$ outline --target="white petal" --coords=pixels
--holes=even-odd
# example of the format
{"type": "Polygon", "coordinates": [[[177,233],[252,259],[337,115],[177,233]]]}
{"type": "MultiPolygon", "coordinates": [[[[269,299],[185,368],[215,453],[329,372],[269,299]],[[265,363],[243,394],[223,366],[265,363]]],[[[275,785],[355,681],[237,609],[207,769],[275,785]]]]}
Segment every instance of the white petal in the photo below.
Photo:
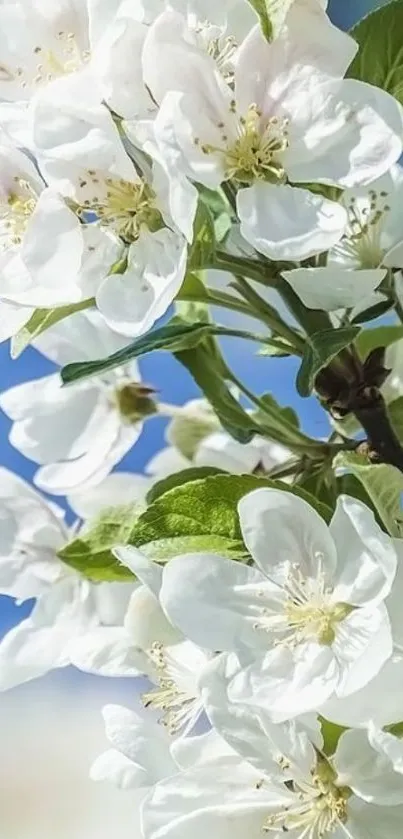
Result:
{"type": "Polygon", "coordinates": [[[337,548],[337,568],[335,576],[334,598],[340,602],[345,602],[359,606],[379,603],[390,593],[397,568],[397,554],[392,539],[382,532],[371,511],[359,500],[342,495],[338,498],[336,510],[329,528],[337,548]]]}
{"type": "Polygon", "coordinates": [[[68,651],[70,640],[92,624],[94,619],[88,600],[88,587],[84,585],[72,575],[54,585],[51,590],[38,601],[30,617],[11,630],[3,639],[0,645],[0,690],[4,690],[38,677],[57,667],[65,666],[70,663],[68,651]]]}
{"type": "Polygon", "coordinates": [[[282,275],[307,308],[334,311],[344,308],[351,308],[359,304],[363,298],[371,294],[378,286],[386,274],[386,269],[360,270],[344,270],[340,267],[333,266],[321,268],[299,268],[282,272],[282,275]]]}
{"type": "Polygon", "coordinates": [[[379,672],[387,660],[391,657],[393,650],[393,645],[389,621],[385,607],[381,604],[378,608],[356,609],[335,627],[335,638],[332,648],[340,668],[340,676],[335,695],[342,697],[353,694],[371,681],[379,672]]]}
{"type": "Polygon", "coordinates": [[[278,757],[282,753],[290,762],[289,777],[293,777],[295,764],[308,774],[314,760],[314,751],[309,741],[314,741],[318,748],[322,747],[321,739],[309,729],[309,736],[299,721],[280,724],[289,718],[304,712],[305,708],[313,707],[319,696],[324,694],[325,680],[329,679],[329,691],[334,683],[335,667],[331,678],[331,657],[325,649],[322,654],[317,647],[309,662],[307,655],[304,666],[301,657],[294,667],[294,697],[290,704],[292,685],[285,682],[293,667],[291,655],[271,654],[244,668],[240,659],[233,654],[216,657],[205,669],[201,678],[202,696],[206,711],[215,728],[239,754],[261,771],[274,778],[283,777],[283,770],[279,770],[278,757]],[[299,695],[301,699],[300,711],[296,709],[299,695]],[[309,678],[313,679],[312,688],[309,683],[309,678]],[[285,702],[282,707],[281,694],[285,702]]]}
{"type": "Polygon", "coordinates": [[[90,778],[94,781],[107,781],[112,783],[118,788],[123,790],[132,789],[137,789],[143,787],[148,787],[148,782],[147,774],[142,767],[138,766],[118,751],[114,749],[109,749],[100,755],[93,763],[90,769],[90,778]]]}
{"type": "Polygon", "coordinates": [[[256,611],[259,607],[259,586],[263,581],[260,572],[238,562],[207,554],[181,556],[173,559],[164,567],[160,600],[163,608],[173,625],[178,627],[184,635],[203,647],[213,650],[230,650],[245,647],[257,648],[267,645],[267,638],[263,637],[255,630],[256,611]]]}
{"type": "MultiPolygon", "coordinates": [[[[107,326],[99,313],[94,309],[89,309],[84,311],[75,313],[59,322],[39,336],[33,343],[36,349],[52,361],[61,366],[77,361],[90,361],[111,354],[127,345],[126,339],[114,332],[107,326]]],[[[140,377],[137,369],[136,375],[132,367],[133,378],[139,381],[140,377]]]]}
{"type": "Polygon", "coordinates": [[[260,454],[257,448],[249,445],[244,445],[231,438],[230,435],[224,432],[214,432],[203,439],[196,451],[194,462],[196,466],[213,466],[234,474],[252,473],[260,461],[260,454]]]}
{"type": "Polygon", "coordinates": [[[259,489],[243,497],[238,506],[243,537],[248,550],[265,575],[282,583],[291,565],[297,563],[302,575],[316,579],[321,570],[330,582],[336,565],[336,549],[326,524],[316,511],[304,500],[288,492],[271,489],[259,489]]]}
{"type": "MultiPolygon", "coordinates": [[[[312,710],[323,703],[332,693],[338,681],[338,666],[331,648],[312,643],[301,645],[294,651],[279,647],[249,663],[242,661],[242,666],[232,675],[227,688],[229,702],[236,707],[243,706],[248,707],[251,714],[259,710],[266,713],[269,720],[274,723],[280,723],[312,710]]],[[[209,709],[206,704],[207,714],[209,709]]]]}
{"type": "Polygon", "coordinates": [[[341,238],[347,222],[347,213],[341,205],[314,194],[305,189],[285,185],[279,186],[266,183],[258,183],[250,187],[239,191],[237,195],[237,207],[243,237],[261,253],[271,259],[278,260],[302,260],[331,247],[341,238]]]}
{"type": "Polygon", "coordinates": [[[174,774],[176,767],[170,755],[170,747],[171,739],[168,733],[160,724],[145,716],[143,717],[128,708],[118,705],[106,705],[103,709],[106,735],[111,745],[131,761],[143,769],[145,774],[142,785],[151,785],[157,782],[169,774],[174,774]]]}
{"type": "Polygon", "coordinates": [[[146,473],[156,477],[159,480],[163,478],[187,468],[191,467],[191,462],[180,453],[177,449],[172,446],[161,449],[148,463],[145,468],[146,473]]]}
{"type": "Polygon", "coordinates": [[[357,51],[357,45],[352,38],[332,25],[327,15],[323,12],[318,3],[303,4],[294,2],[287,16],[286,24],[279,37],[269,44],[264,37],[259,27],[255,27],[241,45],[237,55],[235,81],[237,100],[240,110],[245,112],[253,102],[263,109],[272,98],[277,99],[291,85],[295,94],[300,91],[301,79],[307,74],[314,76],[315,70],[338,77],[343,76],[357,51]]]}
{"type": "Polygon", "coordinates": [[[185,240],[166,228],[154,233],[143,234],[131,251],[131,260],[128,270],[122,275],[112,275],[103,282],[96,296],[97,306],[110,327],[122,334],[132,337],[136,337],[145,333],[152,327],[156,320],[164,314],[181,287],[186,269],[187,250],[185,240]]]}
{"type": "Polygon", "coordinates": [[[178,839],[189,839],[190,830],[193,839],[204,839],[209,834],[225,839],[243,839],[246,835],[252,839],[261,837],[262,825],[270,812],[278,811],[285,805],[292,803],[294,797],[283,786],[259,788],[260,777],[256,770],[236,759],[227,758],[218,763],[195,768],[160,783],[147,798],[143,807],[143,834],[149,839],[174,836],[178,839]]]}
{"type": "Polygon", "coordinates": [[[63,574],[63,566],[55,553],[67,541],[68,535],[63,523],[63,518],[58,517],[50,506],[27,484],[15,475],[4,468],[0,468],[0,592],[23,600],[33,597],[37,597],[48,589],[63,574]]]}
{"type": "Polygon", "coordinates": [[[386,733],[371,726],[368,732],[361,730],[351,730],[344,733],[340,738],[333,761],[338,777],[338,783],[350,787],[356,795],[368,802],[377,804],[394,805],[403,803],[403,747],[398,738],[386,733]]]}
{"type": "Polygon", "coordinates": [[[67,206],[62,198],[50,189],[45,189],[40,196],[34,212],[29,221],[23,239],[21,257],[33,281],[32,293],[24,295],[25,303],[29,305],[50,307],[78,302],[83,298],[75,281],[80,268],[84,247],[84,243],[80,223],[77,217],[67,206]],[[59,282],[62,274],[64,281],[59,282]]]}
{"type": "Polygon", "coordinates": [[[165,645],[170,645],[182,640],[181,633],[173,627],[167,619],[156,596],[144,585],[140,585],[133,593],[124,619],[125,629],[133,644],[142,649],[149,650],[156,641],[165,645]]]}
{"type": "Polygon", "coordinates": [[[401,697],[403,692],[403,659],[399,654],[389,659],[371,683],[367,686],[343,699],[332,699],[326,702],[320,709],[321,713],[324,717],[341,725],[357,727],[365,726],[372,720],[379,726],[395,723],[401,721],[402,709],[401,697]]]}
{"type": "Polygon", "coordinates": [[[147,493],[151,485],[151,480],[142,475],[125,472],[116,472],[109,475],[98,485],[88,489],[83,493],[77,492],[69,495],[67,500],[69,505],[78,516],[83,519],[93,518],[99,515],[106,507],[125,505],[137,502],[140,504],[144,502],[147,493]]]}
{"type": "Polygon", "coordinates": [[[402,107],[396,100],[383,90],[353,79],[348,79],[311,86],[308,97],[289,104],[292,109],[290,128],[290,146],[285,155],[285,165],[290,180],[297,182],[319,181],[344,187],[350,187],[368,184],[385,173],[398,160],[402,150],[402,107]]]}
{"type": "Polygon", "coordinates": [[[68,648],[69,657],[72,664],[84,672],[111,677],[134,677],[144,673],[147,666],[146,656],[135,646],[123,627],[96,627],[90,631],[71,641],[68,648]]]}

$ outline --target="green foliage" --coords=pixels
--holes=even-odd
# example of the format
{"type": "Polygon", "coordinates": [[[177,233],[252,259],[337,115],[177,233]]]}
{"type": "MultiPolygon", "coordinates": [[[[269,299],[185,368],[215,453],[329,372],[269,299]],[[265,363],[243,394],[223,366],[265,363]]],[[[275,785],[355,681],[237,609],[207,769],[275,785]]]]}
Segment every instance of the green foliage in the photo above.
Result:
{"type": "Polygon", "coordinates": [[[355,452],[351,453],[343,452],[336,456],[334,463],[335,467],[341,467],[354,476],[361,482],[386,531],[392,536],[400,537],[402,533],[403,513],[401,505],[401,496],[403,492],[403,474],[393,466],[385,464],[371,464],[365,456],[355,452]]]}
{"type": "Polygon", "coordinates": [[[310,502],[326,521],[330,521],[331,511],[307,493],[279,482],[250,475],[238,476],[219,474],[181,484],[157,497],[141,515],[134,515],[130,508],[118,508],[87,532],[82,534],[59,553],[64,561],[91,579],[104,580],[130,579],[130,572],[121,566],[109,549],[120,544],[132,544],[156,562],[165,562],[178,554],[208,552],[217,553],[235,560],[247,562],[249,557],[242,538],[237,508],[239,500],[248,493],[258,488],[267,487],[279,488],[299,496],[310,502]]]}
{"type": "Polygon", "coordinates": [[[176,352],[175,356],[184,367],[188,370],[199,387],[212,406],[223,428],[233,437],[241,443],[249,443],[255,434],[262,431],[253,419],[242,407],[232,394],[225,380],[227,371],[219,350],[218,345],[202,342],[191,350],[176,352]]]}
{"type": "Polygon", "coordinates": [[[297,375],[296,383],[298,392],[301,396],[306,397],[310,395],[313,391],[316,377],[320,371],[330,363],[341,351],[352,343],[360,331],[360,326],[349,326],[336,329],[327,329],[313,334],[308,337],[308,344],[297,375]]]}
{"type": "Polygon", "coordinates": [[[188,268],[190,271],[203,269],[210,264],[214,255],[216,241],[214,221],[213,215],[207,203],[200,199],[199,201],[194,223],[194,235],[193,242],[189,250],[188,261],[188,268]]]}
{"type": "Polygon", "coordinates": [[[147,501],[149,505],[158,498],[173,489],[196,480],[199,480],[219,474],[223,474],[223,470],[214,467],[205,466],[201,467],[191,467],[172,474],[162,479],[154,484],[147,494],[147,501]]]}
{"type": "Polygon", "coordinates": [[[133,359],[158,350],[168,350],[172,352],[188,349],[197,345],[205,336],[225,332],[223,328],[206,322],[194,323],[183,322],[180,318],[174,318],[166,325],[144,335],[123,349],[105,358],[91,362],[81,362],[70,364],[62,369],[62,379],[65,384],[88,377],[100,374],[116,367],[127,363],[133,359]]]}
{"type": "Polygon", "coordinates": [[[355,26],[350,33],[358,43],[360,48],[348,71],[348,76],[371,84],[381,88],[394,96],[403,105],[403,47],[402,43],[403,21],[403,0],[395,0],[372,12],[355,26]]]}
{"type": "Polygon", "coordinates": [[[257,14],[259,18],[261,28],[264,35],[269,42],[277,38],[284,24],[288,12],[294,0],[248,0],[248,1],[257,14]]]}
{"type": "Polygon", "coordinates": [[[105,509],[99,517],[87,525],[74,540],[59,551],[58,556],[69,566],[82,573],[94,582],[99,582],[111,580],[120,581],[133,580],[133,573],[117,562],[111,551],[114,546],[128,544],[135,524],[143,509],[137,504],[130,504],[105,509]]]}
{"type": "Polygon", "coordinates": [[[260,401],[267,411],[265,412],[259,407],[254,414],[256,420],[264,424],[266,420],[268,410],[275,411],[279,420],[287,425],[291,425],[298,429],[299,429],[299,419],[294,409],[288,406],[284,407],[279,405],[279,404],[272,394],[268,393],[259,397],[260,401]]]}
{"type": "Polygon", "coordinates": [[[386,347],[403,338],[403,325],[386,325],[368,329],[362,330],[355,340],[356,347],[361,358],[365,360],[371,351],[378,347],[386,347]]]}
{"type": "Polygon", "coordinates": [[[396,434],[400,441],[403,441],[403,395],[387,405],[387,411],[396,434]]]}
{"type": "Polygon", "coordinates": [[[283,357],[288,357],[294,353],[294,348],[290,342],[283,340],[285,339],[276,338],[269,341],[259,349],[257,355],[260,356],[283,357]]]}
{"type": "Polygon", "coordinates": [[[81,302],[51,309],[36,309],[26,324],[12,338],[10,352],[12,359],[18,358],[30,343],[45,331],[70,315],[76,312],[84,310],[93,306],[95,302],[93,298],[81,302]]]}

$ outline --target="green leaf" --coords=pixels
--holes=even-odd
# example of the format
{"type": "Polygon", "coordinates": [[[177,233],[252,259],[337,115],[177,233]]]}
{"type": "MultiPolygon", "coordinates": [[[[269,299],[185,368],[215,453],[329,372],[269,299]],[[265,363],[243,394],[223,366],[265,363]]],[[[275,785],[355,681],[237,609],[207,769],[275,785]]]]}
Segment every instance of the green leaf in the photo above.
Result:
{"type": "Polygon", "coordinates": [[[175,473],[164,478],[153,485],[147,495],[147,501],[149,505],[158,498],[173,489],[196,480],[200,480],[211,476],[223,473],[223,470],[213,467],[206,466],[204,467],[191,467],[175,473]]]}
{"type": "Polygon", "coordinates": [[[183,484],[166,492],[155,500],[134,522],[129,510],[127,521],[113,522],[114,528],[110,527],[110,520],[101,540],[99,526],[93,531],[81,535],[59,553],[65,562],[92,579],[113,580],[130,579],[130,574],[113,556],[109,549],[114,545],[131,543],[156,562],[166,562],[178,554],[211,552],[237,560],[247,562],[249,556],[242,537],[237,508],[240,499],[253,490],[263,487],[271,487],[280,489],[303,498],[313,505],[326,521],[330,521],[331,511],[308,494],[280,482],[254,476],[237,476],[220,474],[183,484]]]}
{"type": "Polygon", "coordinates": [[[193,325],[195,322],[204,323],[211,323],[211,320],[208,306],[209,302],[207,290],[201,278],[193,273],[188,273],[185,278],[181,290],[184,295],[188,293],[190,297],[182,298],[179,293],[175,301],[175,311],[181,320],[189,322],[193,325]],[[206,298],[205,302],[201,299],[205,296],[206,298]],[[191,297],[192,292],[194,296],[193,301],[191,297]]]}
{"type": "Polygon", "coordinates": [[[385,464],[371,464],[365,456],[357,453],[343,453],[338,454],[334,461],[335,467],[341,467],[351,473],[361,482],[386,530],[391,536],[400,537],[402,533],[403,515],[401,503],[401,495],[403,491],[403,474],[393,466],[385,464]]]}
{"type": "MultiPolygon", "coordinates": [[[[279,404],[272,394],[268,393],[260,396],[259,399],[268,409],[275,410],[280,420],[295,427],[295,428],[299,429],[299,419],[294,409],[288,406],[284,407],[279,405],[279,404]]],[[[267,416],[260,408],[254,414],[257,421],[264,424],[267,416]]]]}
{"type": "Polygon", "coordinates": [[[36,309],[29,320],[11,340],[11,347],[10,352],[12,359],[18,358],[31,342],[48,329],[67,317],[72,314],[86,309],[92,307],[95,303],[93,297],[81,302],[51,309],[36,309]]]}
{"type": "Polygon", "coordinates": [[[206,336],[222,331],[220,327],[205,322],[197,323],[184,323],[177,317],[161,328],[154,330],[141,337],[125,348],[105,358],[91,362],[82,362],[70,364],[63,368],[61,372],[63,382],[67,384],[79,379],[99,374],[124,364],[133,359],[157,350],[165,350],[176,351],[196,346],[206,336]]]}
{"type": "Polygon", "coordinates": [[[296,383],[298,392],[301,396],[306,397],[310,395],[313,391],[316,377],[320,371],[325,367],[338,355],[340,351],[349,346],[356,337],[360,331],[360,326],[349,326],[338,329],[327,329],[313,334],[308,337],[308,343],[297,377],[296,383]]]}
{"type": "Polygon", "coordinates": [[[84,573],[86,577],[96,582],[112,580],[120,581],[133,580],[133,574],[128,569],[117,562],[111,551],[114,546],[127,544],[142,509],[138,504],[131,504],[105,509],[102,513],[94,522],[90,522],[73,541],[58,552],[58,556],[68,565],[78,571],[84,573]]]}
{"type": "Polygon", "coordinates": [[[396,399],[387,405],[387,411],[396,434],[400,441],[403,441],[403,396],[396,399]]]}
{"type": "Polygon", "coordinates": [[[386,325],[364,330],[359,334],[355,341],[358,352],[361,357],[364,361],[371,351],[378,347],[386,347],[403,338],[403,325],[386,325]]]}
{"type": "Polygon", "coordinates": [[[376,304],[373,305],[361,312],[360,312],[351,319],[351,324],[359,324],[367,322],[375,319],[381,316],[394,307],[394,301],[390,299],[385,299],[376,304]]]}
{"type": "Polygon", "coordinates": [[[267,342],[258,350],[257,355],[260,356],[283,357],[288,357],[294,354],[294,348],[291,343],[283,339],[275,338],[277,339],[267,339],[267,342]]]}
{"type": "Polygon", "coordinates": [[[193,242],[189,250],[188,261],[188,269],[192,271],[202,269],[210,264],[215,252],[215,236],[214,219],[209,207],[203,200],[199,200],[198,206],[194,223],[194,235],[193,242]]]}
{"type": "Polygon", "coordinates": [[[225,381],[226,369],[215,341],[213,347],[203,342],[193,349],[174,353],[175,356],[184,367],[188,370],[216,413],[223,428],[233,437],[241,443],[249,443],[254,435],[263,432],[261,428],[236,400],[230,391],[225,381]]]}
{"type": "Polygon", "coordinates": [[[403,21],[403,0],[396,0],[375,10],[353,27],[350,33],[358,43],[360,48],[349,69],[347,75],[351,78],[355,78],[381,88],[394,96],[403,105],[403,48],[402,43],[403,21]]]}
{"type": "Polygon", "coordinates": [[[288,12],[294,0],[248,0],[248,1],[257,14],[259,19],[261,28],[264,35],[269,42],[278,37],[283,27],[288,12]]]}

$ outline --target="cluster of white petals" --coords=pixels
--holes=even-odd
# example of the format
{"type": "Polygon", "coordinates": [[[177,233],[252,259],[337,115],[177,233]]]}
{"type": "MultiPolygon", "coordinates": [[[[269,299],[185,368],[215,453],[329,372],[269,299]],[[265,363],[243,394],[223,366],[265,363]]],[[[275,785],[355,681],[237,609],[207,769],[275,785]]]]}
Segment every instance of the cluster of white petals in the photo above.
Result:
{"type": "Polygon", "coordinates": [[[401,506],[403,455],[401,447],[402,324],[388,323],[379,341],[360,333],[361,323],[394,307],[403,322],[403,107],[391,93],[348,75],[359,44],[332,24],[321,0],[31,0],[0,1],[0,340],[12,339],[12,356],[31,343],[52,372],[2,390],[0,408],[10,421],[9,443],[35,465],[34,487],[0,466],[0,594],[33,607],[0,641],[0,692],[70,665],[88,674],[134,680],[132,707],[105,706],[107,750],[93,761],[91,778],[128,790],[141,789],[141,839],[259,839],[263,837],[298,839],[401,839],[403,820],[403,550],[401,506]],[[261,355],[302,356],[297,382],[300,395],[307,395],[309,378],[336,427],[329,439],[311,439],[300,429],[294,410],[279,407],[271,395],[257,396],[230,371],[215,336],[225,335],[258,341],[261,355]],[[138,365],[138,355],[166,348],[192,373],[203,394],[181,406],[166,403],[138,365]],[[155,418],[167,420],[164,447],[150,458],[140,474],[115,470],[155,418]],[[360,422],[367,435],[367,470],[379,460],[380,483],[363,482],[338,459],[358,446],[352,438],[360,422]],[[220,306],[261,321],[269,335],[213,325],[208,306],[220,306]],[[270,37],[253,10],[263,9],[276,20],[280,6],[285,15],[270,37]],[[387,424],[386,402],[396,429],[388,441],[380,439],[387,424]],[[368,402],[376,402],[379,431],[368,423],[368,402]],[[189,501],[176,502],[188,485],[189,501]],[[217,525],[215,502],[226,526],[217,525]],[[226,271],[224,287],[214,271],[226,271]]]}

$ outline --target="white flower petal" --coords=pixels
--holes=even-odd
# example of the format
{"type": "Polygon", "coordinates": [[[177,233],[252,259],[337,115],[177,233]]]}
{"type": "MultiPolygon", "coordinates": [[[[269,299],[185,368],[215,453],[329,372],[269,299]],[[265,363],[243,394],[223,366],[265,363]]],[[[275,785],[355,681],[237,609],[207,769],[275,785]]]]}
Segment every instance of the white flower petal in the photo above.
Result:
{"type": "MultiPolygon", "coordinates": [[[[63,521],[41,496],[22,480],[4,468],[0,468],[0,523],[0,592],[23,600],[33,597],[37,597],[49,589],[63,573],[63,565],[55,554],[69,538],[63,521]]],[[[63,516],[65,511],[59,511],[63,516]]]]}
{"type": "Polygon", "coordinates": [[[245,647],[261,647],[267,644],[267,639],[255,630],[256,611],[259,607],[258,585],[263,581],[260,572],[238,562],[207,554],[195,554],[175,558],[165,565],[160,600],[163,608],[173,625],[178,627],[184,635],[202,647],[213,650],[230,650],[245,647]]]}
{"type": "Polygon", "coordinates": [[[132,644],[144,650],[149,650],[155,642],[170,645],[182,640],[182,634],[172,626],[167,619],[162,609],[158,599],[147,586],[141,585],[136,588],[131,597],[124,619],[124,626],[132,644]]]}
{"type": "Polygon", "coordinates": [[[148,787],[148,779],[147,774],[143,768],[137,765],[120,752],[114,749],[109,749],[100,755],[93,763],[90,769],[90,778],[94,781],[107,781],[112,783],[118,788],[124,790],[148,787]]]}
{"type": "Polygon", "coordinates": [[[321,707],[320,712],[325,718],[344,726],[362,727],[368,725],[371,720],[377,725],[381,726],[399,722],[402,717],[403,667],[403,658],[399,655],[393,655],[385,664],[376,677],[372,680],[370,684],[342,699],[332,698],[321,707]]]}
{"type": "Polygon", "coordinates": [[[403,747],[398,738],[386,733],[371,726],[368,732],[361,730],[351,730],[344,733],[340,738],[334,758],[334,764],[338,777],[338,782],[351,788],[356,795],[370,803],[389,805],[403,804],[403,747]]]}
{"type": "Polygon", "coordinates": [[[246,545],[253,558],[264,574],[280,583],[284,580],[290,565],[297,563],[303,576],[316,579],[320,569],[330,581],[336,566],[336,549],[326,524],[316,511],[305,501],[289,492],[267,488],[256,490],[243,497],[238,506],[243,537],[246,545]]]}
{"type": "Polygon", "coordinates": [[[123,627],[96,627],[77,638],[72,640],[68,648],[69,657],[72,664],[79,669],[85,672],[110,677],[136,677],[147,671],[147,656],[135,646],[123,627]]]}
{"type": "Polygon", "coordinates": [[[337,499],[337,506],[329,528],[337,549],[337,568],[335,576],[334,598],[340,602],[346,602],[357,606],[378,604],[390,593],[397,568],[397,554],[392,539],[382,532],[371,511],[359,500],[343,495],[337,499]]]}
{"type": "Polygon", "coordinates": [[[116,472],[109,475],[98,485],[88,489],[84,492],[76,492],[69,495],[67,499],[69,505],[78,516],[83,519],[93,518],[109,507],[138,503],[142,504],[151,485],[151,480],[140,474],[134,474],[127,472],[116,472]]]}
{"type": "Polygon", "coordinates": [[[378,286],[386,274],[386,269],[358,270],[345,270],[341,267],[335,266],[320,268],[299,268],[282,272],[282,275],[307,308],[334,311],[344,308],[351,308],[359,304],[365,297],[370,295],[378,286]]]}
{"type": "Polygon", "coordinates": [[[54,668],[65,666],[71,662],[68,651],[72,637],[79,635],[95,621],[88,599],[88,587],[73,575],[54,585],[49,592],[38,601],[29,617],[11,630],[3,639],[0,645],[0,690],[5,690],[43,675],[54,668]]]}
{"type": "Polygon", "coordinates": [[[132,762],[144,771],[142,786],[151,786],[166,776],[175,773],[176,767],[170,755],[170,747],[171,739],[167,731],[160,725],[149,718],[140,716],[135,712],[125,707],[118,705],[106,705],[103,709],[106,735],[111,745],[132,762]]]}
{"type": "Polygon", "coordinates": [[[242,236],[262,254],[273,260],[302,260],[328,249],[338,242],[347,224],[347,212],[341,205],[301,188],[284,185],[275,185],[267,183],[258,183],[248,188],[242,189],[237,193],[237,207],[242,236]]]}
{"type": "Polygon", "coordinates": [[[377,608],[358,609],[354,611],[335,627],[335,638],[332,648],[340,668],[340,677],[336,690],[336,695],[342,697],[351,695],[370,682],[379,672],[387,660],[391,657],[393,650],[393,643],[388,616],[385,608],[382,604],[377,608]]]}
{"type": "Polygon", "coordinates": [[[309,96],[290,102],[290,144],[285,156],[285,165],[290,180],[296,182],[307,182],[316,181],[348,187],[368,184],[388,171],[402,153],[402,106],[389,94],[378,88],[353,79],[347,79],[310,86],[309,96]]]}
{"type": "Polygon", "coordinates": [[[145,333],[152,327],[156,320],[164,314],[179,290],[183,281],[186,268],[187,250],[185,240],[168,229],[163,229],[154,233],[143,234],[131,250],[131,259],[128,269],[124,274],[112,275],[102,283],[96,296],[97,306],[108,324],[119,333],[132,337],[136,337],[145,333]]]}
{"type": "Polygon", "coordinates": [[[33,281],[31,294],[25,293],[24,300],[27,305],[50,307],[78,302],[83,298],[75,281],[79,272],[84,249],[84,242],[79,219],[67,206],[62,198],[50,189],[45,189],[40,195],[34,212],[27,224],[21,250],[21,258],[33,281]],[[65,279],[60,282],[61,275],[65,279]]]}

